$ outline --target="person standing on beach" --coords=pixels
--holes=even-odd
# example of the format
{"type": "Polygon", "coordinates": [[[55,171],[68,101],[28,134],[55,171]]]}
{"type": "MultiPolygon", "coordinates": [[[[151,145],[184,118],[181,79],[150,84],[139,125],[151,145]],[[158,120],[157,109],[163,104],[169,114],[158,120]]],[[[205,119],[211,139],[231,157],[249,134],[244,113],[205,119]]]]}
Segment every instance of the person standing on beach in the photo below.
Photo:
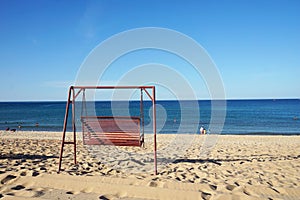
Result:
{"type": "Polygon", "coordinates": [[[203,134],[204,133],[204,129],[202,125],[200,128],[200,134],[203,134]]]}
{"type": "Polygon", "coordinates": [[[200,128],[200,134],[206,134],[207,131],[206,130],[202,125],[200,128]]]}

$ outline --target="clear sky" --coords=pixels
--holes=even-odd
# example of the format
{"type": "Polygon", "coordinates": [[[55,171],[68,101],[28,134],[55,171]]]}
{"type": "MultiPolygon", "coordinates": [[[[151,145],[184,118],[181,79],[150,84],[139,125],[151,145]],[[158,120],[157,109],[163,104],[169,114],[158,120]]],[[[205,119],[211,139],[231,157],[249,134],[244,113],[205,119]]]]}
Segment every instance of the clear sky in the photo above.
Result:
{"type": "MultiPolygon", "coordinates": [[[[68,86],[74,82],[80,66],[86,57],[98,44],[111,36],[120,32],[135,28],[148,27],[160,27],[172,29],[187,35],[195,40],[204,47],[215,63],[223,80],[227,98],[231,99],[250,98],[300,98],[300,0],[226,0],[222,1],[180,0],[114,0],[80,1],[29,0],[25,1],[11,0],[0,0],[0,67],[1,75],[0,82],[1,88],[0,101],[47,100],[66,100],[68,86]]],[[[182,71],[184,64],[177,58],[172,59],[162,53],[161,57],[168,60],[167,65],[172,66],[178,71],[182,71]]],[[[106,75],[107,80],[113,82],[118,79],[113,72],[106,75]]],[[[137,64],[148,63],[147,57],[144,53],[137,64]]],[[[157,57],[158,53],[149,52],[149,56],[157,57]]],[[[202,97],[200,92],[198,98],[210,98],[204,93],[202,97]]],[[[161,62],[161,60],[150,59],[151,62],[161,62]]],[[[191,80],[193,87],[197,88],[195,81],[191,80]]],[[[134,63],[123,61],[129,66],[134,63]]],[[[187,70],[186,75],[194,72],[187,70]]],[[[134,59],[139,59],[137,52],[134,59]]],[[[169,96],[160,96],[161,99],[169,96]]],[[[122,64],[119,59],[120,68],[122,64]]]]}

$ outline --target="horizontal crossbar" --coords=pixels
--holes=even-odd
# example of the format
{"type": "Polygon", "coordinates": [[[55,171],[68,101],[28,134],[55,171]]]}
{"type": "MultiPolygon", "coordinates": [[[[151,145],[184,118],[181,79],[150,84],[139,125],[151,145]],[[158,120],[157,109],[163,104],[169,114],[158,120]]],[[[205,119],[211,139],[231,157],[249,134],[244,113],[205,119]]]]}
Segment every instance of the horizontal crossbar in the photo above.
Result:
{"type": "Polygon", "coordinates": [[[74,144],[74,142],[64,142],[64,144],[74,144]]]}
{"type": "Polygon", "coordinates": [[[78,89],[153,89],[156,87],[154,86],[71,86],[71,88],[78,89]]]}

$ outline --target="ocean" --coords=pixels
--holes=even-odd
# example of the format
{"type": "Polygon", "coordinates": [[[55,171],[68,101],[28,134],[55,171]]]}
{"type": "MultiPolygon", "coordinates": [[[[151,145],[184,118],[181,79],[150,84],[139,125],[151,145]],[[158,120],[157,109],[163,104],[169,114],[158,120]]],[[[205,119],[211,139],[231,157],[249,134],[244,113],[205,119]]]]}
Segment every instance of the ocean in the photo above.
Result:
{"type": "MultiPolygon", "coordinates": [[[[162,134],[179,133],[198,133],[201,125],[210,133],[260,135],[274,135],[278,134],[289,135],[300,135],[300,99],[278,99],[276,100],[226,100],[227,107],[214,107],[214,109],[222,109],[226,115],[224,119],[224,125],[222,119],[212,120],[212,101],[208,100],[190,101],[157,101],[157,132],[162,134]],[[215,127],[220,128],[220,131],[216,132],[210,127],[215,127]]],[[[66,102],[0,102],[0,130],[12,129],[28,131],[62,131],[66,102]]],[[[76,102],[76,122],[77,130],[81,130],[80,115],[119,116],[140,116],[140,102],[136,101],[124,102],[120,101],[114,102],[104,101],[102,102],[87,102],[87,110],[82,110],[82,102],[76,102]]],[[[152,128],[151,117],[151,102],[144,101],[145,133],[151,133],[152,128]]],[[[68,121],[68,130],[72,130],[70,120],[68,121]]]]}

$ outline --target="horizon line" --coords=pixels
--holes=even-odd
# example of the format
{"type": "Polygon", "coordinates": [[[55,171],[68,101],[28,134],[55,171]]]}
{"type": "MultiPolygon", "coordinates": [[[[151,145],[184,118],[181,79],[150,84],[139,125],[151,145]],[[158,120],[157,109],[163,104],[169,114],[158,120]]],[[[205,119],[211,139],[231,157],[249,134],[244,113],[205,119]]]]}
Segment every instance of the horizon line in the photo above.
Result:
{"type": "MultiPolygon", "coordinates": [[[[176,99],[156,99],[156,101],[228,101],[228,100],[232,101],[239,100],[274,100],[272,101],[281,100],[300,100],[300,97],[281,97],[279,98],[235,98],[217,99],[176,99]]],[[[1,101],[0,99],[0,103],[28,103],[50,102],[67,102],[67,100],[13,100],[1,101]]],[[[132,99],[128,100],[126,99],[112,100],[105,99],[101,100],[96,100],[96,102],[118,101],[141,101],[138,99],[132,99]]],[[[143,101],[150,101],[152,100],[146,99],[143,101]]],[[[79,102],[82,100],[78,100],[79,102]]]]}

